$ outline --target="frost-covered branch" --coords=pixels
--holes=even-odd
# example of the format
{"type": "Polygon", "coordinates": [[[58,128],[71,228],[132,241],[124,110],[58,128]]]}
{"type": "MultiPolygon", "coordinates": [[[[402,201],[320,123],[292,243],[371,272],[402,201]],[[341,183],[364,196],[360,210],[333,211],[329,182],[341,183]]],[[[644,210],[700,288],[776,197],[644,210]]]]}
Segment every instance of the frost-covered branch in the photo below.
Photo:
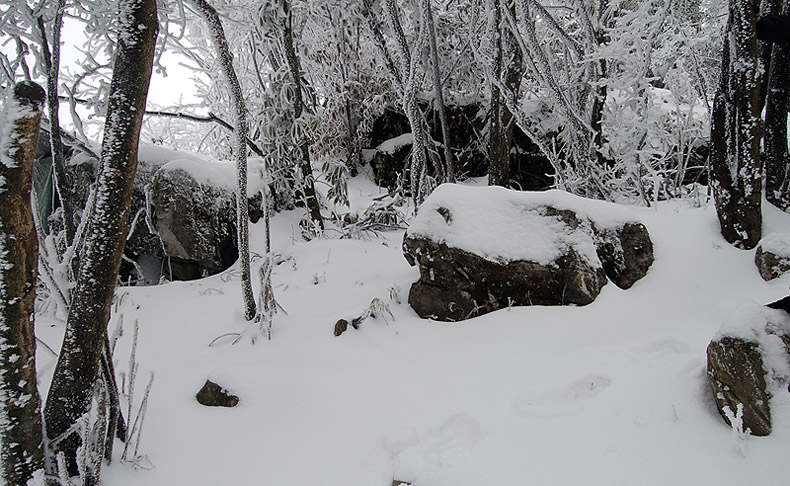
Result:
{"type": "Polygon", "coordinates": [[[227,83],[233,103],[233,112],[235,120],[235,138],[234,155],[236,160],[237,184],[236,196],[237,216],[237,229],[239,260],[241,275],[242,292],[246,319],[251,321],[256,315],[256,306],[252,289],[250,270],[249,235],[249,215],[248,201],[246,196],[247,184],[247,158],[246,154],[247,126],[247,112],[240,84],[237,78],[228,44],[221,21],[215,9],[206,0],[191,0],[208,25],[211,36],[216,48],[222,73],[227,83]]]}

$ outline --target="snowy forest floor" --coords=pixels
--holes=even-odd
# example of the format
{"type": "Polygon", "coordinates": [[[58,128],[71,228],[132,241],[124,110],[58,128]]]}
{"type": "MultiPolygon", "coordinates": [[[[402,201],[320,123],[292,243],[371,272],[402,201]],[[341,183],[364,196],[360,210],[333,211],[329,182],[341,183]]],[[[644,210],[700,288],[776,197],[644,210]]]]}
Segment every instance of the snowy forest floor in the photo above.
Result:
{"type": "MultiPolygon", "coordinates": [[[[288,258],[273,273],[277,300],[288,313],[275,316],[272,341],[208,344],[221,335],[246,330],[238,276],[232,271],[197,281],[120,289],[110,328],[111,332],[122,314],[125,330],[115,355],[118,372],[126,371],[134,320],[139,323],[137,398],[141,395],[150,371],[156,372],[140,445],[153,467],[147,470],[115,462],[102,473],[105,485],[202,485],[389,486],[394,478],[421,486],[779,484],[790,478],[790,395],[773,399],[774,433],[768,438],[749,437],[742,453],[731,429],[719,418],[706,377],[705,348],[721,324],[745,298],[764,304],[790,294],[790,276],[766,284],[753,264],[754,252],[737,250],[722,240],[712,202],[697,208],[688,201],[670,201],[653,208],[634,208],[652,234],[656,260],[646,277],[626,292],[609,283],[594,303],[584,307],[526,307],[503,310],[457,324],[420,320],[406,302],[410,285],[418,278],[418,269],[409,267],[401,252],[402,230],[360,240],[323,238],[304,243],[298,236],[299,210],[275,216],[272,234],[275,251],[288,258]],[[202,407],[194,396],[209,377],[240,397],[240,405],[231,409],[202,407]],[[375,297],[388,304],[394,318],[369,319],[338,337],[332,336],[336,320],[360,315],[375,297]]],[[[53,348],[59,345],[65,325],[47,314],[37,319],[37,335],[53,348]]],[[[354,209],[361,212],[380,191],[361,177],[349,189],[354,209]]],[[[766,206],[764,234],[790,229],[790,216],[766,206]]],[[[39,346],[40,387],[46,391],[56,360],[39,346]]],[[[252,253],[263,248],[262,225],[251,225],[252,253]]],[[[253,276],[262,260],[253,260],[253,276]]]]}

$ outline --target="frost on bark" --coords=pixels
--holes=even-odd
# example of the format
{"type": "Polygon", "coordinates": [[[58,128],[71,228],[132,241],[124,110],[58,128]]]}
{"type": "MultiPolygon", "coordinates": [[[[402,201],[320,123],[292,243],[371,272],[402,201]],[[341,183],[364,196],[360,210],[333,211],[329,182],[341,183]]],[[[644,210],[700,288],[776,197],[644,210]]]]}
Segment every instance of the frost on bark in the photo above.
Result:
{"type": "Polygon", "coordinates": [[[249,204],[246,196],[247,188],[247,154],[246,150],[247,130],[247,112],[240,84],[233,66],[232,58],[222,24],[216,11],[206,0],[191,0],[205,21],[208,27],[216,48],[222,74],[226,79],[233,103],[235,144],[234,153],[236,161],[237,183],[236,199],[237,213],[237,233],[242,293],[246,320],[252,320],[256,314],[256,308],[251,281],[249,241],[249,204]]]}
{"type": "Polygon", "coordinates": [[[712,141],[711,166],[713,173],[712,185],[722,234],[728,242],[742,249],[753,249],[760,239],[762,221],[761,208],[762,175],[759,151],[760,143],[760,73],[755,26],[757,7],[755,0],[730,0],[729,15],[724,44],[720,85],[714,101],[711,135],[712,141]]]}
{"type": "MultiPolygon", "coordinates": [[[[38,20],[44,54],[44,61],[47,72],[47,102],[50,125],[50,146],[52,155],[53,179],[61,207],[67,247],[72,244],[76,233],[76,224],[74,220],[75,211],[71,200],[67,194],[66,190],[67,179],[65,165],[64,152],[59,121],[58,81],[60,66],[60,44],[61,30],[65,5],[65,0],[58,0],[56,15],[52,22],[52,36],[51,49],[47,41],[46,32],[41,16],[38,20]]],[[[73,265],[75,271],[78,265],[73,265]]]]}
{"type": "Polygon", "coordinates": [[[406,167],[404,172],[409,175],[411,195],[415,203],[415,207],[419,205],[426,196],[427,189],[425,173],[427,159],[425,151],[427,135],[422,123],[423,119],[416,98],[416,92],[415,67],[404,31],[401,24],[397,6],[393,0],[385,0],[385,6],[386,14],[394,31],[401,65],[397,68],[390,53],[381,30],[377,17],[373,13],[373,0],[363,0],[363,15],[365,16],[377,47],[384,59],[393,81],[401,97],[402,107],[407,117],[413,136],[411,162],[406,167]]]}
{"type": "MultiPolygon", "coordinates": [[[[766,107],[764,133],[764,162],[766,174],[766,199],[784,211],[790,209],[790,153],[788,153],[787,131],[788,111],[790,111],[790,44],[773,44],[770,66],[768,73],[766,107]]],[[[786,1],[782,13],[790,16],[790,1],[786,1]]]]}
{"type": "Polygon", "coordinates": [[[515,8],[514,2],[505,0],[504,4],[499,0],[492,0],[492,33],[494,40],[494,62],[492,75],[499,82],[491,85],[491,103],[488,150],[489,164],[489,185],[510,186],[510,164],[509,159],[514,123],[513,115],[508,108],[508,103],[501,98],[508,96],[513,103],[517,99],[520,86],[522,63],[522,55],[517,46],[511,30],[505,27],[502,18],[502,9],[508,9],[512,16],[515,8]],[[498,83],[503,84],[506,89],[504,93],[498,83]]]}
{"type": "Polygon", "coordinates": [[[439,65],[436,29],[431,6],[431,0],[422,0],[422,9],[423,21],[428,31],[431,63],[431,75],[434,92],[434,105],[435,109],[438,113],[442,133],[443,145],[443,150],[445,157],[446,182],[455,182],[456,178],[455,169],[455,162],[452,150],[447,116],[439,65]]]}
{"type": "Polygon", "coordinates": [[[410,174],[410,191],[417,207],[427,195],[425,172],[427,159],[425,150],[427,139],[427,135],[423,125],[422,115],[417,102],[417,93],[416,66],[412,58],[408,43],[400,21],[398,10],[394,0],[386,0],[387,13],[396,38],[400,60],[400,78],[402,86],[402,105],[408,119],[413,135],[413,146],[409,170],[410,174]]]}
{"type": "MultiPolygon", "coordinates": [[[[283,20],[283,42],[287,61],[292,80],[295,86],[294,91],[294,119],[295,123],[301,116],[304,106],[302,91],[303,85],[300,62],[295,50],[293,39],[292,20],[289,0],[283,0],[283,9],[286,14],[283,20]]],[[[323,231],[324,224],[315,190],[315,181],[309,155],[309,142],[305,139],[298,141],[302,158],[299,163],[302,177],[302,190],[304,194],[306,204],[312,223],[323,231]]]]}
{"type": "MultiPolygon", "coordinates": [[[[114,291],[129,224],[129,213],[134,177],[136,171],[139,137],[151,73],[158,26],[155,0],[125,0],[120,2],[119,34],[109,95],[101,158],[101,170],[97,184],[95,206],[90,218],[77,281],[73,294],[63,343],[44,411],[52,454],[62,451],[66,456],[71,474],[77,472],[75,459],[79,440],[75,433],[61,438],[89,409],[106,334],[114,291]]],[[[46,464],[50,472],[55,472],[52,464],[46,464]]]]}
{"type": "Polygon", "coordinates": [[[25,485],[35,475],[42,475],[43,461],[41,403],[36,380],[34,313],[38,247],[31,206],[32,169],[38,139],[39,125],[45,94],[41,87],[31,82],[23,82],[14,86],[12,95],[6,107],[6,123],[0,135],[0,442],[1,482],[10,486],[25,485]]]}

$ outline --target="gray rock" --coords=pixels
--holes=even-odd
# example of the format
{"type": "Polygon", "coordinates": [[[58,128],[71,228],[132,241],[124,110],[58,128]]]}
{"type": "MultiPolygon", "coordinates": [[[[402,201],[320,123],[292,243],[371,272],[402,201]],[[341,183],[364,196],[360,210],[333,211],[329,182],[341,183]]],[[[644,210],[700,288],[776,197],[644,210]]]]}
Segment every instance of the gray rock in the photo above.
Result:
{"type": "Polygon", "coordinates": [[[790,362],[790,315],[781,307],[787,302],[783,300],[769,305],[780,307],[776,309],[747,302],[736,310],[707,348],[707,373],[719,412],[726,422],[732,426],[730,416],[737,416],[739,407],[742,407],[742,430],[756,436],[766,436],[772,432],[770,401],[773,395],[786,392],[790,362]]]}
{"type": "Polygon", "coordinates": [[[343,334],[348,328],[348,321],[344,319],[339,319],[336,323],[334,329],[334,336],[337,337],[343,334]]]}
{"type": "MultiPolygon", "coordinates": [[[[188,162],[211,165],[194,155],[162,147],[143,144],[140,151],[129,216],[130,235],[125,248],[125,256],[141,264],[145,283],[157,283],[162,275],[169,280],[191,280],[222,272],[237,260],[236,235],[235,193],[228,180],[215,183],[206,180],[199,182],[183,170],[169,169],[166,165],[175,159],[184,159],[188,162]]],[[[71,156],[66,166],[68,179],[64,185],[64,191],[75,208],[85,208],[92,185],[98,176],[99,161],[81,152],[71,156]]],[[[262,214],[260,193],[250,197],[250,219],[254,224],[262,214]]],[[[137,271],[125,261],[121,270],[121,281],[136,280],[137,271]]],[[[63,227],[58,218],[52,217],[50,230],[57,230],[63,227]]],[[[43,147],[41,157],[48,157],[47,147],[43,147]]],[[[81,215],[81,209],[73,216],[78,223],[81,215]]]]}
{"type": "Polygon", "coordinates": [[[769,404],[770,395],[766,392],[765,373],[762,357],[757,343],[749,342],[737,338],[725,337],[719,340],[712,341],[707,348],[708,376],[716,401],[719,412],[728,424],[732,425],[725,411],[725,406],[734,414],[737,410],[739,404],[743,404],[743,430],[750,429],[752,435],[765,436],[771,434],[771,416],[769,404]]]}
{"type": "Polygon", "coordinates": [[[205,384],[196,395],[196,398],[199,403],[205,406],[216,407],[235,407],[239,402],[239,398],[236,396],[231,394],[225,389],[219,385],[209,380],[206,380],[205,384]]]}
{"type": "MultiPolygon", "coordinates": [[[[377,149],[370,163],[374,173],[374,181],[378,186],[393,190],[397,187],[399,176],[408,176],[404,171],[405,166],[409,163],[412,150],[412,141],[407,143],[403,143],[388,150],[383,150],[377,149]]],[[[408,182],[403,180],[404,187],[408,187],[408,182]]]]}
{"type": "Polygon", "coordinates": [[[548,265],[527,261],[498,262],[486,259],[472,253],[423,238],[417,238],[406,235],[403,245],[403,252],[410,264],[419,266],[421,279],[412,285],[409,295],[409,303],[420,317],[448,321],[459,321],[511,306],[534,305],[585,305],[593,302],[607,281],[605,272],[601,266],[597,268],[582,259],[572,248],[548,265]]]}
{"type": "Polygon", "coordinates": [[[631,222],[614,229],[600,229],[594,228],[596,247],[596,251],[610,280],[621,289],[628,289],[637,281],[644,277],[654,260],[653,245],[646,227],[640,223],[631,222]]]}
{"type": "Polygon", "coordinates": [[[216,273],[224,270],[234,263],[238,256],[236,242],[235,205],[233,192],[222,187],[203,184],[197,181],[183,169],[168,170],[164,167],[156,172],[148,188],[149,216],[154,233],[158,235],[166,256],[170,257],[170,265],[177,279],[186,280],[216,273]]]}
{"type": "Polygon", "coordinates": [[[470,253],[425,240],[407,239],[404,243],[404,251],[413,252],[420,267],[421,279],[410,287],[409,303],[420,317],[446,321],[460,321],[512,306],[535,305],[585,305],[593,302],[607,281],[602,267],[597,269],[584,262],[572,250],[550,264],[543,266],[529,261],[520,261],[503,264],[487,260],[470,253]]]}

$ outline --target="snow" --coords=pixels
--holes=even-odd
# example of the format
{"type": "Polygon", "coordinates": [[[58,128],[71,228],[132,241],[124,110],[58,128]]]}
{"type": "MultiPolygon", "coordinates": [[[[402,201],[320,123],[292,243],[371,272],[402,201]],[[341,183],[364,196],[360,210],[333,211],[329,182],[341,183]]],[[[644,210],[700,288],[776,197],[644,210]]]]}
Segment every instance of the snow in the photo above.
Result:
{"type": "Polygon", "coordinates": [[[759,246],[765,251],[773,254],[780,258],[790,259],[790,233],[773,233],[766,236],[760,241],[759,246]]]}
{"type": "MultiPolygon", "coordinates": [[[[138,159],[155,165],[160,165],[161,170],[182,170],[186,172],[199,183],[223,188],[234,192],[237,186],[236,177],[236,166],[233,161],[209,159],[197,153],[150,144],[140,144],[138,159]]],[[[248,161],[248,171],[247,196],[251,197],[257,194],[263,187],[263,159],[259,157],[251,157],[248,161]]],[[[77,156],[75,163],[79,163],[86,160],[86,156],[77,156]]]]}
{"type": "Polygon", "coordinates": [[[401,148],[407,145],[412,145],[414,140],[413,133],[406,133],[399,136],[386,140],[376,147],[376,150],[379,152],[390,154],[394,153],[401,148]]]}
{"type": "Polygon", "coordinates": [[[416,218],[408,229],[408,235],[415,237],[421,237],[467,251],[492,261],[530,261],[545,265],[556,260],[571,247],[588,262],[600,267],[592,237],[583,231],[568,231],[568,226],[557,217],[545,217],[545,208],[568,209],[595,222],[601,228],[613,228],[636,220],[635,216],[625,208],[611,203],[586,200],[562,191],[534,192],[522,192],[509,190],[499,187],[473,187],[451,184],[444,184],[437,188],[420,207],[416,218]]]}
{"type": "MultiPolygon", "coordinates": [[[[733,248],[722,239],[712,202],[698,207],[676,200],[648,208],[622,209],[646,223],[654,243],[656,260],[647,275],[626,292],[608,284],[594,303],[584,307],[527,307],[506,309],[460,323],[440,323],[419,319],[406,302],[409,286],[418,279],[418,269],[409,267],[401,253],[402,230],[363,240],[339,239],[297,240],[300,211],[277,214],[273,221],[273,246],[283,257],[272,273],[276,297],[288,314],[276,314],[272,340],[230,345],[232,337],[207,345],[220,335],[246,330],[237,275],[233,270],[199,281],[120,289],[110,329],[123,317],[127,327],[114,356],[119,373],[126,372],[132,321],[139,321],[139,397],[150,371],[156,371],[140,447],[155,467],[147,471],[116,460],[102,472],[104,483],[122,486],[248,484],[350,486],[391,485],[394,478],[422,486],[613,485],[782,484],[790,473],[790,400],[785,392],[773,398],[774,433],[766,438],[746,437],[743,457],[731,429],[718,414],[705,374],[705,349],[718,330],[746,299],[762,304],[787,296],[790,276],[764,283],[753,263],[754,253],[733,248]],[[201,407],[193,397],[209,376],[241,398],[232,410],[201,407]],[[375,297],[388,304],[395,320],[369,319],[337,338],[332,335],[337,318],[361,314],[375,297]]],[[[56,348],[63,335],[63,324],[49,316],[37,317],[38,337],[56,348]]],[[[381,192],[367,181],[355,179],[350,190],[359,214],[381,192]]],[[[790,216],[766,208],[765,234],[789,227],[790,216]]],[[[40,345],[38,359],[42,391],[50,382],[54,360],[40,345]]],[[[261,223],[250,226],[253,255],[263,247],[261,223]]],[[[577,202],[584,210],[595,213],[600,204],[577,202]]],[[[253,275],[262,260],[253,260],[253,275]]]]}
{"type": "Polygon", "coordinates": [[[167,171],[181,170],[188,173],[195,181],[203,185],[217,186],[226,188],[231,191],[235,191],[235,183],[233,171],[234,166],[227,164],[222,164],[184,159],[175,159],[164,164],[160,170],[167,171]]]}

